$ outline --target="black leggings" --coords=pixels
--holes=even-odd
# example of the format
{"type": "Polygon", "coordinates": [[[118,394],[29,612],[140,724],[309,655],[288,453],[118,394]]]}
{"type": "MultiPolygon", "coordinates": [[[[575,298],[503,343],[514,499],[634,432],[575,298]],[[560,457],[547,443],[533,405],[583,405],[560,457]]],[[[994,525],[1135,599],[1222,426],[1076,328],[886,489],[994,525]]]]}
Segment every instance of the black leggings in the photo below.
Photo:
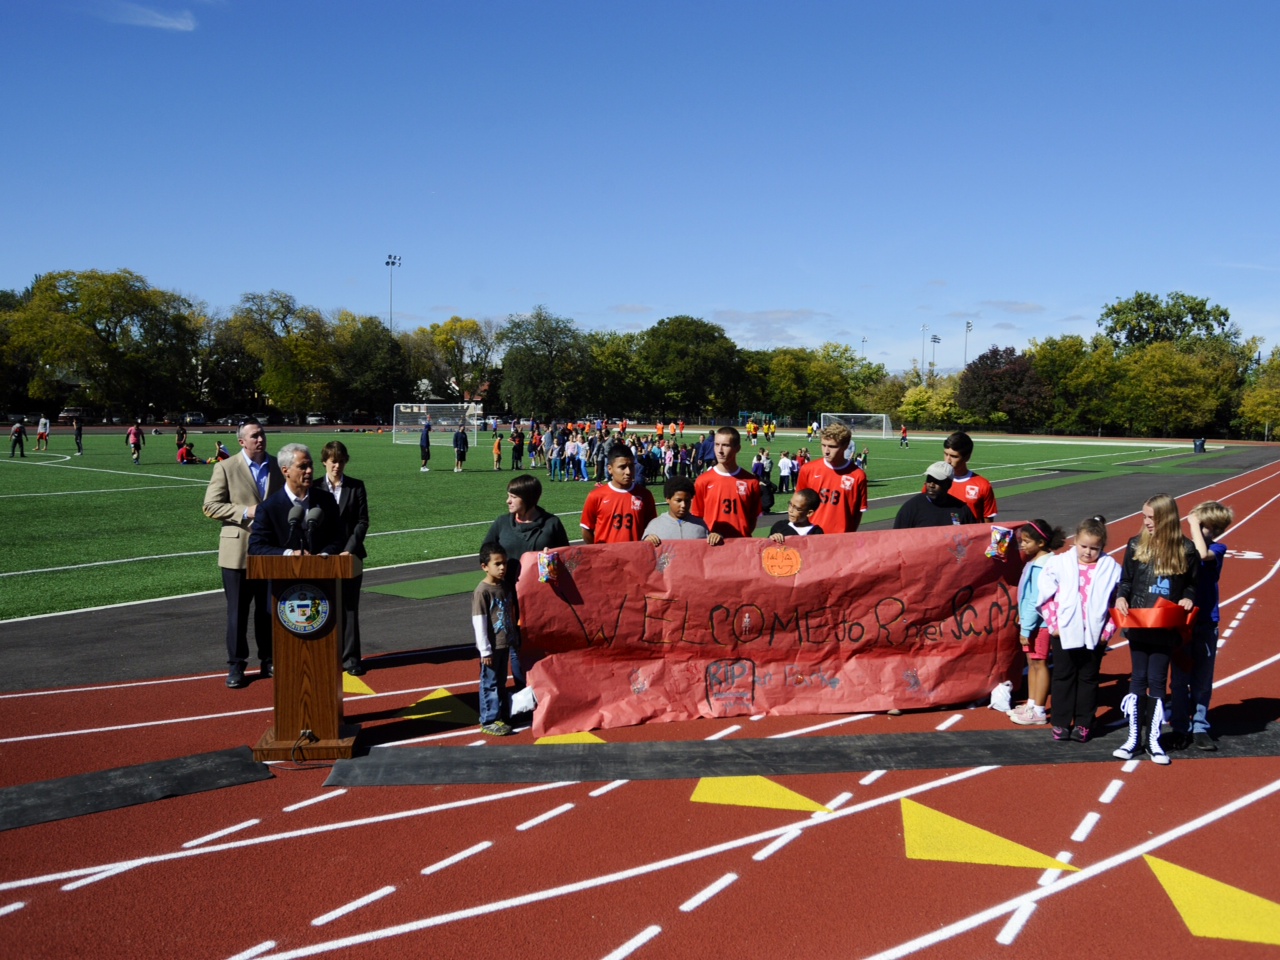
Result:
{"type": "Polygon", "coordinates": [[[1051,724],[1056,727],[1092,726],[1096,710],[1100,664],[1105,650],[1105,644],[1099,644],[1095,649],[1081,648],[1064,649],[1059,636],[1053,634],[1051,641],[1053,664],[1051,687],[1051,724]]]}
{"type": "Polygon", "coordinates": [[[1148,643],[1144,641],[1130,639],[1130,646],[1132,669],[1128,692],[1141,696],[1148,695],[1155,698],[1165,698],[1170,665],[1171,646],[1166,643],[1148,643]]]}

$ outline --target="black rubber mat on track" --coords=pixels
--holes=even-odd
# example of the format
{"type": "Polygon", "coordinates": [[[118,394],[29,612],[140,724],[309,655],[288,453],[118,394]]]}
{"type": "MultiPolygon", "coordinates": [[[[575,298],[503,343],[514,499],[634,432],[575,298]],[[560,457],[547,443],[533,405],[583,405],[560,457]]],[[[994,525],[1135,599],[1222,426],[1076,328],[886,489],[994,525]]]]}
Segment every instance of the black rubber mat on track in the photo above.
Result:
{"type": "Polygon", "coordinates": [[[272,778],[268,765],[253,760],[249,747],[235,749],[114,769],[0,789],[0,830],[7,830],[130,806],[171,797],[197,793],[272,778]]]}
{"type": "MultiPolygon", "coordinates": [[[[649,780],[756,775],[769,776],[883,770],[942,769],[990,765],[1007,766],[1087,762],[1117,762],[1111,752],[1124,741],[1119,730],[1087,744],[1053,742],[1047,727],[1030,730],[804,737],[781,739],[598,744],[555,744],[520,746],[381,748],[365,756],[336,762],[324,786],[393,786],[423,784],[496,784],[574,781],[649,780]]],[[[1192,749],[1174,754],[1174,763],[1215,758],[1280,756],[1280,724],[1270,724],[1264,731],[1220,738],[1216,753],[1192,749]]]]}

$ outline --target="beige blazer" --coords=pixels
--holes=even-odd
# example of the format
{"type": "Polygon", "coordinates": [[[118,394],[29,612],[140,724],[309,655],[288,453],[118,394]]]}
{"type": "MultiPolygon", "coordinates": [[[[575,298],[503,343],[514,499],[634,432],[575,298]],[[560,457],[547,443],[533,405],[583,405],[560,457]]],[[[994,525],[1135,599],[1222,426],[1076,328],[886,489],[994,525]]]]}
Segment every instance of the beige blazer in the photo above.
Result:
{"type": "MultiPolygon", "coordinates": [[[[222,523],[218,555],[219,567],[233,569],[246,569],[248,546],[252,519],[244,519],[245,510],[263,501],[242,452],[230,458],[215,463],[203,504],[203,511],[205,515],[222,523]]],[[[268,497],[284,486],[284,478],[274,458],[269,456],[268,497]]]]}

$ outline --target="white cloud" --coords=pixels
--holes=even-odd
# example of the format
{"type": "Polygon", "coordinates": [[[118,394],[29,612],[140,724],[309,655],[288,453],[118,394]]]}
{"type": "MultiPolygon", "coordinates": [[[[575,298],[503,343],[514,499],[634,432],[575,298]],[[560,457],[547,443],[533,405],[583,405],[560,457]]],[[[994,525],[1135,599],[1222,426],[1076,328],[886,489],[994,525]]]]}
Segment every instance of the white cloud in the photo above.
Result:
{"type": "Polygon", "coordinates": [[[197,25],[194,15],[188,10],[183,10],[172,13],[161,12],[138,4],[119,0],[102,10],[102,17],[111,22],[134,26],[181,32],[190,32],[195,30],[197,25]]]}
{"type": "Polygon", "coordinates": [[[1009,331],[1016,331],[1020,329],[1018,325],[1007,321],[999,322],[992,325],[993,329],[1009,331]]]}
{"type": "Polygon", "coordinates": [[[977,319],[982,316],[981,311],[953,311],[946,314],[945,316],[949,318],[964,319],[977,319]]]}
{"type": "Polygon", "coordinates": [[[1030,314],[1043,312],[1045,308],[1039,304],[1029,302],[997,300],[999,301],[981,301],[980,306],[987,307],[1009,313],[1020,314],[1030,314]]]}
{"type": "Polygon", "coordinates": [[[808,309],[782,309],[758,311],[718,310],[712,315],[712,321],[725,328],[728,335],[742,346],[758,349],[776,345],[795,346],[814,346],[832,338],[829,322],[832,318],[830,314],[808,309]]]}

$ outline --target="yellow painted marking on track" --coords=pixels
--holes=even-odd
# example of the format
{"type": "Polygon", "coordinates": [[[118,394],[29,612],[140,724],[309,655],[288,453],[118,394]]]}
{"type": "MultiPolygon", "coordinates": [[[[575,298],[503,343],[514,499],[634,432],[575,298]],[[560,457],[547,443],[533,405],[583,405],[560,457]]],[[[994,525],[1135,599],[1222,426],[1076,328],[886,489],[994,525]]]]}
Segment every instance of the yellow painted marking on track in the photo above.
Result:
{"type": "Polygon", "coordinates": [[[607,743],[604,739],[590,732],[580,732],[548,736],[537,739],[535,743],[539,745],[546,744],[588,744],[607,743]]]}
{"type": "Polygon", "coordinates": [[[692,802],[808,812],[830,812],[829,808],[762,776],[743,776],[707,778],[700,779],[691,797],[692,802]]]}
{"type": "Polygon", "coordinates": [[[354,695],[375,695],[375,691],[366,684],[360,677],[352,676],[343,671],[342,677],[343,693],[354,695]]]}
{"type": "Polygon", "coordinates": [[[1280,945],[1280,904],[1147,854],[1144,858],[1151,868],[1191,933],[1198,937],[1276,945],[1280,945]]]}
{"type": "Polygon", "coordinates": [[[981,864],[1040,869],[1054,869],[1075,872],[1078,868],[986,830],[932,809],[904,797],[901,804],[906,855],[911,859],[981,864]]]}
{"type": "Polygon", "coordinates": [[[406,719],[430,719],[441,722],[451,723],[460,726],[475,725],[479,720],[477,712],[447,690],[437,689],[401,712],[399,716],[406,719]]]}

